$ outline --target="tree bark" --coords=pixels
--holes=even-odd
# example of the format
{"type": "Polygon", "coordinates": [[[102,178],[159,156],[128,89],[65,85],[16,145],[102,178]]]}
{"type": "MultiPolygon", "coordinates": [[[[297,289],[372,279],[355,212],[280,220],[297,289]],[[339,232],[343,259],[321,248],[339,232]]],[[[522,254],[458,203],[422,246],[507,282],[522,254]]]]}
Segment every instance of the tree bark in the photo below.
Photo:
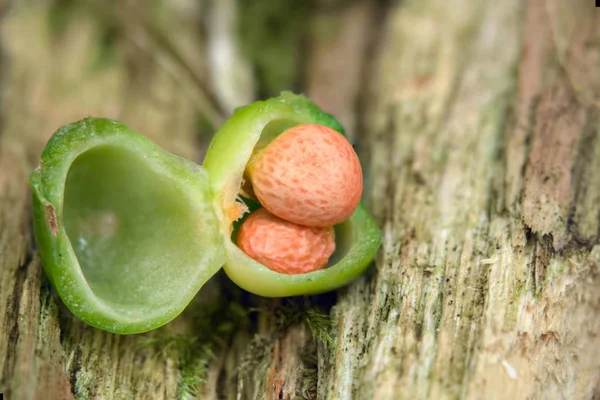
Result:
{"type": "Polygon", "coordinates": [[[492,0],[317,1],[292,3],[263,0],[254,2],[190,1],[172,2],[72,2],[15,2],[0,6],[2,98],[0,128],[0,390],[10,399],[154,399],[158,398],[257,399],[482,399],[600,399],[600,11],[589,0],[492,0]],[[211,132],[235,105],[280,86],[302,91],[344,122],[363,162],[366,180],[365,200],[383,229],[383,246],[370,272],[336,293],[297,299],[262,299],[239,290],[221,272],[203,288],[191,306],[171,324],[145,335],[117,336],[86,326],[67,311],[43,275],[32,236],[27,178],[50,134],[61,125],[89,115],[116,118],[170,151],[200,162],[211,132]],[[295,65],[294,72],[268,82],[272,66],[245,52],[255,46],[265,61],[271,45],[282,62],[295,65]],[[214,44],[226,39],[230,60],[215,59],[214,44]],[[253,34],[237,36],[237,28],[253,34]],[[306,23],[293,22],[301,14],[306,23]]]}

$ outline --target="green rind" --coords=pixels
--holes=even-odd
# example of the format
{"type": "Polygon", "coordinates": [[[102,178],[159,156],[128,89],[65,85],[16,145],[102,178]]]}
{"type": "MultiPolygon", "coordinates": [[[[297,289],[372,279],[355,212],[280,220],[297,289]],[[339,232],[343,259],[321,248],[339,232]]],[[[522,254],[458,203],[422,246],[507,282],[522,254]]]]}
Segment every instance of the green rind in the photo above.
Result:
{"type": "Polygon", "coordinates": [[[208,191],[208,176],[204,169],[191,162],[164,151],[144,137],[130,130],[122,124],[108,119],[87,118],[78,122],[64,126],[53,135],[42,154],[40,164],[31,174],[30,183],[33,190],[33,204],[34,230],[43,267],[64,303],[72,313],[90,325],[113,333],[128,334],[144,332],[158,327],[168,322],[178,315],[192,299],[208,278],[218,271],[224,260],[222,241],[217,229],[217,220],[210,206],[210,195],[208,191]],[[189,197],[190,204],[194,204],[194,215],[202,219],[204,230],[201,234],[203,242],[198,244],[205,250],[206,256],[199,263],[196,276],[188,276],[189,285],[173,291],[170,305],[153,308],[149,305],[142,310],[124,305],[117,306],[96,296],[86,280],[66,232],[63,220],[63,204],[66,178],[71,164],[81,153],[100,145],[109,145],[126,148],[144,156],[148,167],[165,176],[181,188],[189,197]]]}
{"type": "Polygon", "coordinates": [[[209,173],[211,189],[215,200],[215,210],[221,222],[221,227],[224,238],[227,260],[224,268],[228,276],[237,284],[246,290],[259,295],[270,297],[279,297],[322,293],[341,287],[363,273],[373,259],[381,243],[381,233],[372,217],[363,205],[360,205],[352,216],[338,227],[345,233],[350,232],[351,244],[344,256],[340,261],[325,269],[300,275],[288,275],[275,272],[248,257],[230,240],[231,222],[228,218],[227,211],[236,201],[244,170],[263,131],[269,122],[277,120],[288,120],[298,124],[313,123],[329,126],[344,135],[343,128],[335,118],[323,111],[303,96],[285,92],[281,96],[264,101],[254,103],[237,109],[232,116],[218,131],[212,141],[203,164],[209,173]]]}
{"type": "Polygon", "coordinates": [[[236,109],[233,114],[222,126],[218,131],[211,142],[204,161],[203,165],[209,172],[212,192],[217,201],[218,209],[229,206],[234,202],[239,190],[245,168],[265,126],[271,121],[282,119],[303,123],[315,123],[328,126],[344,135],[344,129],[333,116],[323,111],[303,96],[285,92],[281,96],[263,101],[259,101],[236,109]]]}
{"type": "Polygon", "coordinates": [[[349,230],[353,243],[351,247],[344,257],[334,265],[324,269],[304,274],[291,275],[279,273],[271,270],[247,256],[231,241],[226,241],[227,261],[224,268],[229,278],[239,286],[253,293],[267,297],[280,297],[317,294],[334,290],[347,284],[363,273],[370,264],[375,256],[381,243],[381,236],[380,231],[376,223],[365,207],[361,203],[350,218],[342,224],[342,229],[349,230]]]}

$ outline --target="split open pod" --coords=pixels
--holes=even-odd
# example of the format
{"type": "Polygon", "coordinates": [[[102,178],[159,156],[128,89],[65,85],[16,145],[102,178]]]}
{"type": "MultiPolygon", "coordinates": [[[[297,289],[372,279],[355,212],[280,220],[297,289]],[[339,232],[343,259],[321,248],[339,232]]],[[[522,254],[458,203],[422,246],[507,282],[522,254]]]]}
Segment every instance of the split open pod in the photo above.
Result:
{"type": "Polygon", "coordinates": [[[302,96],[284,93],[278,97],[239,108],[214,136],[202,167],[164,151],[147,139],[113,120],[89,118],[60,128],[49,141],[30,180],[33,191],[34,230],[43,267],[62,300],[72,313],[90,325],[119,334],[139,333],[156,328],[170,321],[180,313],[210,277],[223,267],[230,278],[243,289],[262,296],[277,297],[323,293],[343,286],[362,273],[372,260],[380,244],[380,231],[370,214],[361,203],[350,218],[335,227],[336,249],[326,268],[305,274],[289,275],[273,271],[250,258],[237,247],[232,233],[241,205],[240,192],[246,166],[256,146],[264,146],[288,128],[307,123],[324,125],[343,133],[340,123],[302,96]]]}

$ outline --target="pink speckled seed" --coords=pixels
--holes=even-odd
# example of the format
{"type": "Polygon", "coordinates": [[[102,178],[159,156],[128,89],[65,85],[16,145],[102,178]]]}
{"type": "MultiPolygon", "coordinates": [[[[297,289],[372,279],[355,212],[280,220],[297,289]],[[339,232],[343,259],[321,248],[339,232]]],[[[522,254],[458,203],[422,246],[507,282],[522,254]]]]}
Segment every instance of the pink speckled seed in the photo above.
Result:
{"type": "Polygon", "coordinates": [[[343,135],[328,127],[316,124],[304,124],[290,128],[277,137],[263,150],[258,154],[248,168],[248,174],[257,198],[266,209],[280,218],[302,225],[317,227],[327,227],[340,223],[352,215],[360,200],[363,186],[360,162],[352,146],[343,135]]]}
{"type": "Polygon", "coordinates": [[[262,208],[249,215],[240,228],[237,238],[237,245],[245,254],[274,271],[286,274],[301,274],[321,269],[326,266],[329,258],[335,250],[335,239],[333,227],[323,228],[317,228],[298,225],[281,219],[273,215],[263,208],[262,208]]]}

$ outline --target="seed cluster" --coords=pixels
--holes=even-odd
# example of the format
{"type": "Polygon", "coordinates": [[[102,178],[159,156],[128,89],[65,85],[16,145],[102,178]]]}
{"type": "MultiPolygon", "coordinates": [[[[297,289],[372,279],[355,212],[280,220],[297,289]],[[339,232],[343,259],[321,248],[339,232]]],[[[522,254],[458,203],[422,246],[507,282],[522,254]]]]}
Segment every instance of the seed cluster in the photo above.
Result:
{"type": "Polygon", "coordinates": [[[316,124],[303,124],[288,129],[255,155],[246,172],[256,196],[263,208],[251,214],[241,226],[237,239],[238,247],[252,258],[275,271],[288,274],[301,274],[324,268],[335,249],[335,240],[333,226],[349,218],[359,204],[363,186],[360,162],[353,148],[344,136],[329,127],[316,124]]]}

